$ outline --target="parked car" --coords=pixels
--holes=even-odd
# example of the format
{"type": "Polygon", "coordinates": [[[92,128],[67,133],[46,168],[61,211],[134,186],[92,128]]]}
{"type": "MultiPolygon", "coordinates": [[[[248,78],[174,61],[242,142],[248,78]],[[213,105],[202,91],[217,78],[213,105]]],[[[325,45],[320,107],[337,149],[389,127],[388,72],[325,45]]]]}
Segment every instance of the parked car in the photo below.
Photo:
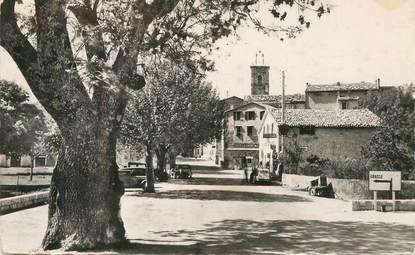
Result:
{"type": "Polygon", "coordinates": [[[118,171],[120,180],[124,183],[124,187],[127,188],[140,188],[145,189],[147,185],[146,176],[146,168],[141,166],[142,167],[133,167],[123,168],[118,171]]]}
{"type": "Polygon", "coordinates": [[[308,189],[310,195],[315,196],[330,198],[335,198],[333,187],[331,183],[327,184],[327,177],[323,176],[318,177],[320,178],[311,181],[309,186],[308,189]]]}
{"type": "Polygon", "coordinates": [[[185,179],[192,178],[192,171],[190,165],[186,165],[178,164],[180,165],[176,165],[176,166],[171,172],[172,177],[176,179],[185,179]]]}

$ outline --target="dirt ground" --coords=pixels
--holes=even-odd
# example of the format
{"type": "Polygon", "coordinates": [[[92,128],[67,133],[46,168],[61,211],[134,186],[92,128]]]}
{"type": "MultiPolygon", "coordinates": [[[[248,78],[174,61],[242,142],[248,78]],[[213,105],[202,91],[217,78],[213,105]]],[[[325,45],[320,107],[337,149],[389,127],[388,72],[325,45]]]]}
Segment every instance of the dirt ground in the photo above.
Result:
{"type": "MultiPolygon", "coordinates": [[[[284,187],[273,185],[250,185],[242,182],[243,171],[218,170],[211,165],[201,166],[206,162],[192,161],[195,169],[191,180],[172,180],[167,183],[157,183],[157,194],[144,194],[139,190],[130,189],[122,198],[122,216],[130,244],[123,247],[105,250],[105,253],[136,254],[312,254],[413,254],[415,242],[415,212],[351,212],[351,202],[331,199],[309,197],[306,193],[293,191],[284,187]]],[[[39,207],[1,216],[0,221],[1,245],[4,252],[22,252],[37,251],[46,227],[47,219],[47,206],[39,207]]]]}

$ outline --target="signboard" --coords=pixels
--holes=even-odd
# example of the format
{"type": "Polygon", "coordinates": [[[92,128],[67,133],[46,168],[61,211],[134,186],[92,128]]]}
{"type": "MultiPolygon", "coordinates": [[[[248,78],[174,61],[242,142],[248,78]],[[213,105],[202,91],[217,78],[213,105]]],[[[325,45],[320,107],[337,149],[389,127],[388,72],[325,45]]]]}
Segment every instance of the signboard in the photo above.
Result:
{"type": "Polygon", "coordinates": [[[400,191],[401,189],[401,172],[399,171],[370,171],[369,174],[369,190],[374,191],[400,191]]]}

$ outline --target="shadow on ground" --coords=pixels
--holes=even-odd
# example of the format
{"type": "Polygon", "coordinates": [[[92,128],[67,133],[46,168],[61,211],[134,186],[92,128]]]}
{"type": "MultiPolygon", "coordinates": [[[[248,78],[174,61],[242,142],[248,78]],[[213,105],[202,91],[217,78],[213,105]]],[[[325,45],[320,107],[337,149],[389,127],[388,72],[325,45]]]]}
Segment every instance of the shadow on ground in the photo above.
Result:
{"type": "Polygon", "coordinates": [[[196,168],[196,166],[192,166],[192,173],[195,174],[210,174],[229,175],[229,171],[224,170],[215,168],[216,167],[209,167],[209,166],[201,168],[196,168]]]}
{"type": "Polygon", "coordinates": [[[310,202],[311,200],[303,197],[291,195],[275,194],[271,194],[255,192],[241,192],[237,191],[217,190],[172,190],[170,191],[161,192],[153,193],[141,193],[129,194],[129,196],[133,196],[148,197],[159,199],[182,199],[205,200],[234,201],[255,202],[310,202]]]}
{"type": "MultiPolygon", "coordinates": [[[[194,177],[190,179],[170,179],[169,182],[170,183],[178,184],[183,185],[234,185],[252,185],[254,184],[248,183],[242,179],[242,175],[240,179],[236,178],[223,178],[201,177],[194,177]]],[[[277,186],[279,184],[272,182],[274,183],[269,183],[263,182],[265,183],[258,183],[254,185],[271,185],[277,186]]]]}
{"type": "Polygon", "coordinates": [[[410,254],[414,251],[415,233],[413,227],[403,225],[382,223],[338,222],[326,222],[314,220],[269,221],[262,222],[245,220],[227,220],[206,225],[205,229],[193,231],[182,230],[178,231],[168,231],[154,232],[165,239],[181,240],[176,243],[141,239],[132,239],[128,245],[116,251],[125,254],[134,254],[138,253],[149,254],[258,254],[299,254],[410,254]]]}

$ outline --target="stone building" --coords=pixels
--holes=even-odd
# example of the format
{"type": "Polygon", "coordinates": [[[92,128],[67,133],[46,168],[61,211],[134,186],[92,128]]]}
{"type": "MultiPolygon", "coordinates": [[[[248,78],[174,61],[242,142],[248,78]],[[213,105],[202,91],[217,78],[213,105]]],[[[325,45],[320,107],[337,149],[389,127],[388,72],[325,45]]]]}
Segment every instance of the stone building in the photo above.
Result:
{"type": "Polygon", "coordinates": [[[360,152],[362,147],[368,143],[374,131],[381,126],[381,122],[380,118],[370,111],[366,109],[344,110],[289,109],[285,111],[284,121],[285,125],[282,125],[282,113],[281,109],[269,109],[265,114],[258,133],[259,158],[259,162],[272,168],[277,155],[281,150],[286,154],[293,151],[300,159],[304,160],[311,155],[315,155],[321,158],[337,161],[338,160],[357,159],[361,158],[360,152]]]}
{"type": "MultiPolygon", "coordinates": [[[[249,95],[244,97],[244,101],[248,103],[251,102],[255,102],[272,106],[276,108],[281,108],[282,100],[282,96],[280,95],[249,95]]],[[[286,108],[289,109],[305,109],[306,107],[305,95],[301,94],[294,94],[290,95],[285,95],[285,99],[284,103],[286,108]]]]}
{"type": "MultiPolygon", "coordinates": [[[[31,157],[28,155],[13,155],[9,156],[4,154],[0,154],[0,167],[31,167],[31,157]]],[[[34,167],[51,167],[55,165],[57,159],[57,155],[49,154],[42,154],[34,157],[33,164],[34,167]]]]}
{"type": "Polygon", "coordinates": [[[261,65],[261,66],[257,65],[249,67],[251,68],[251,94],[254,95],[268,95],[269,93],[269,71],[270,67],[268,66],[261,65]]]}
{"type": "Polygon", "coordinates": [[[259,126],[260,126],[267,108],[273,108],[270,106],[257,103],[249,103],[244,105],[227,111],[225,115],[224,126],[225,126],[224,131],[223,155],[224,167],[231,168],[241,169],[248,163],[257,163],[259,158],[258,149],[258,137],[257,135],[259,126]]]}
{"type": "MultiPolygon", "coordinates": [[[[305,92],[305,104],[307,109],[333,110],[340,109],[355,109],[359,108],[359,101],[370,92],[376,92],[381,89],[380,84],[380,80],[378,79],[373,83],[368,82],[352,83],[343,83],[337,82],[337,83],[328,85],[328,84],[321,85],[313,84],[307,84],[305,92]]],[[[382,88],[388,88],[387,86],[382,88]]]]}
{"type": "Polygon", "coordinates": [[[265,65],[264,62],[264,55],[260,50],[256,55],[255,61],[255,65],[250,66],[251,72],[251,95],[269,95],[269,71],[270,67],[265,65]],[[263,64],[258,64],[258,62],[263,62],[261,63],[263,64]],[[261,60],[262,57],[262,61],[261,60]]]}

